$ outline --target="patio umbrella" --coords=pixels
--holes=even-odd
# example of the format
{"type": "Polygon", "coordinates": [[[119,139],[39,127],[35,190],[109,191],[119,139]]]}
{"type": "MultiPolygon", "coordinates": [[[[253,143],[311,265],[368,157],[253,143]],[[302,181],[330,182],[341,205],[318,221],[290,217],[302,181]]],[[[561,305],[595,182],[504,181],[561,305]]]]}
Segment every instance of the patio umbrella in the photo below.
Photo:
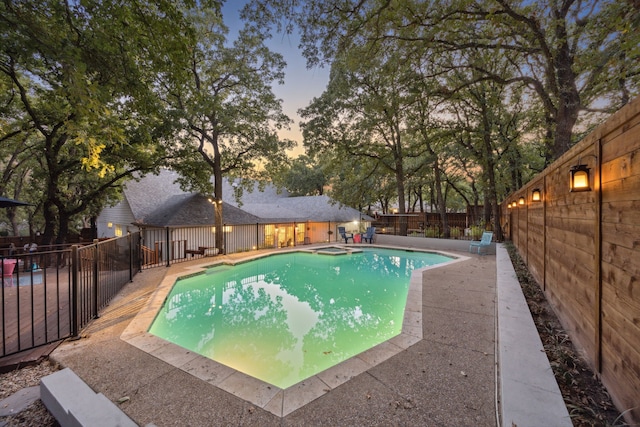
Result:
{"type": "Polygon", "coordinates": [[[30,205],[30,203],[20,201],[3,197],[0,197],[0,208],[3,208],[15,206],[23,206],[30,205]]]}

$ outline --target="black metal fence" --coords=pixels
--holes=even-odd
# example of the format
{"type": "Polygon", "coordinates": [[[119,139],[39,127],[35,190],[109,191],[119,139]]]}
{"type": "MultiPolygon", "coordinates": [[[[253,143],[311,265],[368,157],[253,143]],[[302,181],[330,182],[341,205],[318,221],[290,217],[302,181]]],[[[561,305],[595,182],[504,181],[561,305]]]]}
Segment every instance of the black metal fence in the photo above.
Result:
{"type": "Polygon", "coordinates": [[[74,336],[94,317],[140,269],[140,240],[138,232],[128,236],[83,246],[73,246],[51,251],[38,251],[2,257],[1,269],[3,284],[0,294],[0,310],[2,346],[0,357],[7,356],[74,336]]]}
{"type": "MultiPolygon", "coordinates": [[[[220,231],[213,226],[146,228],[121,238],[111,239],[83,246],[76,245],[58,249],[0,256],[3,284],[0,296],[0,309],[2,346],[0,358],[77,335],[142,268],[148,268],[192,260],[197,258],[272,248],[290,247],[314,243],[342,241],[337,227],[345,227],[346,231],[355,235],[363,231],[367,224],[353,222],[298,222],[242,224],[224,225],[220,231]],[[222,247],[216,247],[216,232],[223,232],[222,247]]],[[[432,224],[415,223],[418,228],[409,231],[428,237],[432,224]]],[[[393,229],[395,224],[379,224],[378,233],[390,232],[385,227],[393,229]]],[[[459,237],[474,238],[461,233],[459,237]]]]}
{"type": "Polygon", "coordinates": [[[139,233],[134,233],[122,238],[112,239],[81,247],[73,246],[71,253],[71,258],[76,261],[77,268],[72,268],[72,295],[78,296],[72,300],[75,305],[72,309],[72,336],[76,335],[89,321],[97,316],[99,311],[105,307],[108,303],[122,288],[126,284],[131,281],[136,273],[140,270],[139,253],[140,242],[139,233]]]}
{"type": "Polygon", "coordinates": [[[357,222],[340,223],[334,222],[282,222],[284,223],[226,224],[222,226],[223,244],[221,248],[216,247],[215,237],[218,231],[215,226],[169,227],[155,228],[145,227],[141,232],[142,267],[146,268],[186,261],[202,257],[245,252],[261,249],[288,247],[324,242],[333,242],[340,238],[337,232],[337,226],[346,226],[352,232],[362,231],[363,226],[357,222]]]}
{"type": "Polygon", "coordinates": [[[196,258],[264,249],[286,247],[341,240],[336,228],[342,226],[352,233],[363,231],[364,225],[354,221],[345,223],[329,222],[295,222],[259,224],[224,225],[221,231],[212,226],[149,228],[126,236],[85,245],[76,245],[53,250],[0,256],[3,285],[0,294],[0,309],[2,346],[0,358],[77,335],[141,269],[188,261],[196,258]],[[215,236],[218,231],[224,233],[222,248],[216,247],[215,236]]]}
{"type": "MultiPolygon", "coordinates": [[[[122,237],[82,246],[76,245],[49,251],[38,251],[0,256],[3,285],[0,294],[1,306],[0,310],[2,346],[0,358],[77,335],[141,269],[181,262],[201,257],[271,248],[336,241],[338,222],[312,223],[297,223],[224,225],[221,230],[224,234],[223,247],[218,249],[215,244],[215,226],[150,228],[122,237]]],[[[352,229],[358,228],[358,223],[349,224],[352,229]]]]}

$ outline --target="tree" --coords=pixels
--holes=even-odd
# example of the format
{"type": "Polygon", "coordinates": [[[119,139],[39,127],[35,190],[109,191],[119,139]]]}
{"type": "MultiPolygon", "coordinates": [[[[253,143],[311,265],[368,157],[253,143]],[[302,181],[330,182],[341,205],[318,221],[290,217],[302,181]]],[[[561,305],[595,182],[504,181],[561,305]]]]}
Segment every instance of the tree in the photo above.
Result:
{"type": "MultiPolygon", "coordinates": [[[[34,165],[33,158],[35,153],[31,152],[28,140],[33,133],[33,127],[25,117],[24,112],[17,107],[12,81],[4,74],[0,72],[0,195],[15,199],[29,201],[35,200],[30,192],[23,191],[28,185],[31,170],[34,165]],[[29,200],[24,198],[29,195],[29,200]]],[[[20,231],[18,225],[20,220],[25,219],[31,208],[23,208],[9,207],[0,210],[0,215],[5,216],[10,227],[13,235],[18,235],[20,231]]]]}
{"type": "Polygon", "coordinates": [[[466,67],[479,71],[479,79],[488,78],[505,85],[527,85],[537,97],[544,110],[546,157],[548,162],[559,157],[575,142],[575,130],[582,113],[589,112],[611,113],[629,101],[631,93],[638,93],[638,45],[640,38],[637,31],[632,31],[631,22],[637,21],[638,11],[628,2],[591,0],[586,2],[570,0],[561,1],[517,2],[502,0],[487,2],[461,0],[451,2],[451,7],[445,9],[446,16],[431,15],[418,18],[420,24],[432,26],[438,30],[427,35],[430,39],[436,37],[444,50],[460,52],[479,50],[501,57],[513,64],[516,71],[513,75],[504,76],[486,67],[486,62],[466,61],[441,64],[446,71],[466,67]],[[477,24],[468,26],[469,18],[477,24]]]}
{"type": "Polygon", "coordinates": [[[640,77],[640,32],[636,31],[640,23],[640,11],[632,1],[601,0],[525,1],[495,0],[445,0],[433,2],[414,0],[329,0],[300,0],[283,3],[272,0],[254,0],[245,13],[263,24],[274,23],[287,32],[299,27],[304,52],[310,64],[329,63],[354,45],[368,44],[367,55],[376,55],[385,43],[391,43],[400,51],[437,64],[433,76],[440,76],[461,68],[475,69],[479,79],[491,79],[503,85],[526,85],[536,97],[544,112],[544,133],[547,163],[558,157],[574,143],[580,118],[589,119],[589,113],[601,113],[605,116],[618,109],[638,93],[640,77]],[[480,61],[467,61],[470,57],[464,54],[469,50],[481,50],[490,55],[502,57],[516,68],[516,74],[507,77],[496,73],[480,61]]]}
{"type": "MultiPolygon", "coordinates": [[[[9,93],[11,114],[2,117],[10,122],[15,134],[7,134],[7,141],[15,147],[23,143],[36,164],[27,175],[34,194],[43,194],[37,206],[41,209],[44,225],[43,239],[45,244],[65,242],[72,217],[85,213],[95,214],[107,203],[117,197],[122,179],[138,171],[148,171],[158,167],[166,152],[160,144],[162,127],[152,95],[149,75],[153,73],[152,63],[157,62],[158,42],[154,34],[185,23],[173,2],[138,3],[129,7],[107,1],[74,3],[52,1],[34,2],[4,2],[0,5],[3,43],[0,48],[0,73],[9,93]]],[[[8,167],[17,167],[17,163],[10,163],[8,167]]]]}
{"type": "Polygon", "coordinates": [[[297,159],[293,159],[288,165],[284,167],[276,173],[272,173],[272,179],[275,185],[286,188],[288,192],[291,196],[303,196],[320,195],[324,194],[324,187],[327,182],[322,166],[313,161],[309,156],[304,155],[300,155],[297,159]]]}
{"type": "MultiPolygon", "coordinates": [[[[419,162],[407,163],[408,159],[420,157],[424,151],[406,129],[406,110],[411,100],[409,93],[411,82],[405,69],[400,66],[401,58],[393,55],[364,58],[362,49],[354,47],[346,52],[332,64],[330,80],[326,91],[300,114],[307,121],[302,124],[305,145],[311,153],[324,152],[334,152],[349,157],[350,161],[374,160],[379,167],[395,176],[399,214],[406,214],[406,195],[405,182],[408,176],[415,174],[424,166],[419,162]]],[[[407,229],[406,217],[402,215],[400,223],[400,234],[406,235],[407,229]]]]}
{"type": "Polygon", "coordinates": [[[388,199],[396,200],[397,190],[394,181],[387,170],[375,159],[363,157],[356,160],[343,154],[340,150],[330,153],[326,153],[323,157],[323,168],[330,177],[328,192],[332,199],[344,205],[355,207],[361,212],[366,211],[371,212],[371,206],[380,201],[382,207],[388,207],[388,199]]]}
{"type": "MultiPolygon", "coordinates": [[[[227,30],[218,11],[205,7],[191,11],[190,18],[194,33],[193,39],[185,39],[187,43],[169,52],[171,59],[165,73],[161,74],[157,86],[159,94],[172,117],[177,130],[175,136],[180,142],[178,160],[172,165],[185,176],[184,185],[214,197],[216,230],[223,230],[222,205],[222,176],[253,169],[260,162],[281,162],[285,160],[285,150],[294,147],[293,141],[281,141],[275,131],[289,124],[290,119],[282,113],[281,102],[270,90],[273,82],[282,82],[285,63],[280,55],[269,51],[264,44],[264,36],[250,27],[242,29],[230,47],[226,40],[227,30]],[[210,183],[211,174],[214,179],[213,190],[210,183]]],[[[223,250],[223,232],[215,234],[216,246],[223,250]]]]}

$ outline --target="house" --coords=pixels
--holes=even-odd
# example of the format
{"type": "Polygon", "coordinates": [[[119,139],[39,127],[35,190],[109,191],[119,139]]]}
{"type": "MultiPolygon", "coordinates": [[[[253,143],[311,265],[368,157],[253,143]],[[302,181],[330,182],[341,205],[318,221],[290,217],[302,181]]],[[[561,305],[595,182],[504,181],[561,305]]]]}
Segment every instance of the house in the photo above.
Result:
{"type": "MultiPolygon", "coordinates": [[[[225,180],[223,187],[223,222],[227,252],[267,246],[287,246],[315,242],[334,240],[337,227],[341,225],[354,232],[363,230],[373,219],[352,208],[340,205],[325,195],[317,196],[289,197],[286,191],[278,191],[273,185],[267,185],[261,192],[256,182],[253,191],[244,191],[239,201],[234,198],[234,184],[225,180]]],[[[113,207],[104,208],[96,220],[97,234],[100,238],[121,236],[131,232],[145,230],[145,239],[152,250],[157,252],[166,246],[165,252],[182,257],[212,246],[211,234],[215,234],[214,204],[204,195],[184,192],[176,182],[179,176],[176,172],[164,169],[157,175],[150,175],[125,183],[123,200],[113,207]],[[170,229],[172,236],[150,237],[150,230],[170,229]],[[206,237],[202,233],[203,226],[207,230],[206,237]]]]}

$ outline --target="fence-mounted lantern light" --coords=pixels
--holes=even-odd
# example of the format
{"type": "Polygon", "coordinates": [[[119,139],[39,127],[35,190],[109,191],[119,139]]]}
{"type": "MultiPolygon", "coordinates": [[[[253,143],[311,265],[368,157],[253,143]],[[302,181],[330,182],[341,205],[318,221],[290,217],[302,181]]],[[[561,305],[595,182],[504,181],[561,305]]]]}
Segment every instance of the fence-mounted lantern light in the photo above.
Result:
{"type": "Polygon", "coordinates": [[[591,191],[590,182],[590,168],[583,164],[577,164],[579,165],[572,166],[570,172],[570,191],[572,192],[591,191]]]}
{"type": "Polygon", "coordinates": [[[537,188],[532,191],[532,201],[536,202],[540,202],[541,200],[541,190],[537,188]]]}
{"type": "Polygon", "coordinates": [[[525,198],[522,196],[521,196],[518,201],[518,205],[522,206],[525,205],[525,198]]]}
{"type": "Polygon", "coordinates": [[[512,208],[512,204],[510,203],[508,203],[507,206],[508,209],[511,209],[512,208]]]}

